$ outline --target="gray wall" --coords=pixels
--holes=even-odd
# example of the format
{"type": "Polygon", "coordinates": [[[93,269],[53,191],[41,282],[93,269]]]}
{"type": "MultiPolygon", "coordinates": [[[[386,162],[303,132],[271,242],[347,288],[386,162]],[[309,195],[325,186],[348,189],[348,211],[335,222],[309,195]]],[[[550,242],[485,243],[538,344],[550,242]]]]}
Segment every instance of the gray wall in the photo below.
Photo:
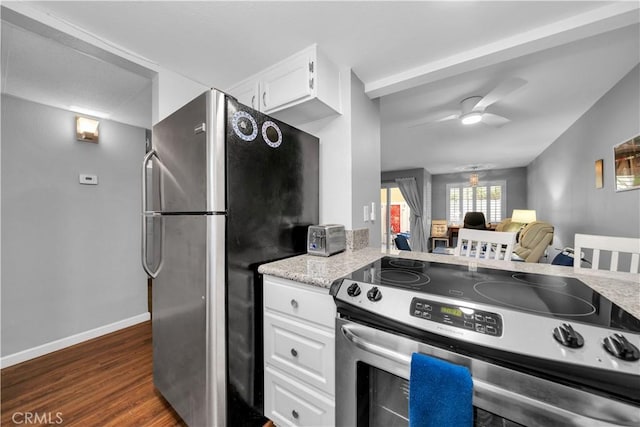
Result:
{"type": "Polygon", "coordinates": [[[70,112],[2,95],[2,213],[2,272],[1,317],[2,352],[4,356],[148,312],[146,278],[140,266],[140,165],[145,149],[145,129],[101,119],[99,144],[75,141],[75,114],[70,112]],[[78,173],[98,174],[98,186],[79,185],[78,173]]]}
{"type": "MultiPolygon", "coordinates": [[[[524,167],[520,168],[513,168],[478,171],[480,182],[506,180],[506,217],[511,217],[513,209],[535,209],[527,205],[527,169],[524,167]]],[[[451,184],[468,182],[470,174],[468,171],[464,173],[440,174],[432,176],[432,201],[433,209],[432,211],[434,219],[446,219],[446,199],[447,201],[446,188],[447,184],[451,184]]],[[[538,219],[545,220],[544,216],[537,212],[538,219]]]]}
{"type": "Polygon", "coordinates": [[[370,99],[364,92],[364,85],[352,71],[351,76],[351,109],[352,113],[351,132],[352,151],[351,155],[352,171],[352,225],[353,229],[369,228],[369,247],[380,247],[381,241],[380,210],[380,188],[378,181],[380,174],[380,126],[379,101],[370,99]],[[370,205],[375,202],[375,221],[364,221],[363,212],[363,207],[370,205]]]}
{"type": "Polygon", "coordinates": [[[640,67],[636,66],[548,148],[528,166],[528,205],[539,212],[538,216],[546,219],[555,226],[554,247],[573,247],[574,233],[580,233],[616,236],[640,237],[640,190],[616,192],[614,187],[613,146],[640,134],[640,67]],[[604,159],[604,189],[595,189],[594,162],[599,159],[604,159]]]}

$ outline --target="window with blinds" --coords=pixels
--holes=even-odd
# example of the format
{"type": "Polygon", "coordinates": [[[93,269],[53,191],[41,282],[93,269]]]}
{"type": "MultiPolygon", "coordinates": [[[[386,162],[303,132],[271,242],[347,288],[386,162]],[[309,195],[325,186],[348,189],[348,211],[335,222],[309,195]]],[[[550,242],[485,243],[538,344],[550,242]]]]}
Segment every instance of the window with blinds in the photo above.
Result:
{"type": "Polygon", "coordinates": [[[464,216],[466,212],[475,211],[483,212],[488,223],[489,222],[496,223],[501,221],[505,218],[506,204],[505,198],[506,194],[506,181],[480,183],[474,187],[469,186],[468,183],[452,184],[447,184],[447,219],[449,224],[462,224],[464,216]]]}
{"type": "Polygon", "coordinates": [[[449,224],[457,224],[461,223],[462,219],[461,214],[461,205],[460,200],[461,187],[453,187],[447,188],[448,200],[448,210],[447,208],[448,215],[447,219],[449,224]]]}

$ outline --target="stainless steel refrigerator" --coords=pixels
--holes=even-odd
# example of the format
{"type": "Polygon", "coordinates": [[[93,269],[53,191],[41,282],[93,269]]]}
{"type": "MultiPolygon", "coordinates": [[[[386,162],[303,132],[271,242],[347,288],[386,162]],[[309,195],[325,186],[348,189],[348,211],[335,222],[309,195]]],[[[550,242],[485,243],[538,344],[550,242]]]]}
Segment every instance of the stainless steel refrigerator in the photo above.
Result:
{"type": "Polygon", "coordinates": [[[189,426],[261,425],[263,404],[262,282],[256,268],[263,263],[305,253],[307,226],[318,223],[319,201],[319,141],[315,137],[243,105],[220,91],[210,89],[153,127],[152,147],[143,160],[142,264],[152,280],[153,375],[155,386],[189,426]]]}

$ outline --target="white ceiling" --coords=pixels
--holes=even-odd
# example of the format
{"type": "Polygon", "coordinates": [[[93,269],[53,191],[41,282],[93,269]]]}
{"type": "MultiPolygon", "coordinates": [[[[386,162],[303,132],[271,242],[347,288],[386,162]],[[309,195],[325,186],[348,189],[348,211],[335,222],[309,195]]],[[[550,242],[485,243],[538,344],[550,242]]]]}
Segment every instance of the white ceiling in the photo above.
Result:
{"type": "Polygon", "coordinates": [[[558,137],[639,62],[639,33],[636,27],[629,27],[462,74],[384,97],[381,102],[382,134],[383,143],[381,151],[383,171],[425,166],[431,173],[438,174],[470,169],[475,166],[480,170],[487,169],[526,166],[558,137]],[[422,126],[410,126],[421,119],[437,119],[459,111],[459,102],[468,96],[485,95],[500,82],[513,77],[523,78],[528,83],[486,109],[508,118],[510,122],[498,129],[481,123],[467,127],[456,120],[422,126]],[[411,157],[400,157],[395,153],[413,153],[411,157]]]}
{"type": "MultiPolygon", "coordinates": [[[[402,2],[398,1],[310,2],[231,1],[187,2],[42,2],[2,2],[4,6],[20,11],[27,7],[80,29],[130,53],[209,86],[225,88],[315,42],[338,64],[351,67],[371,97],[381,96],[382,170],[424,167],[433,173],[448,173],[473,165],[495,168],[527,165],[623,76],[640,61],[638,2],[541,1],[402,2]],[[464,128],[454,121],[429,126],[409,127],[407,123],[444,116],[457,109],[460,100],[471,95],[486,95],[493,87],[511,77],[524,78],[528,84],[487,109],[512,120],[501,128],[492,128],[482,124],[464,128]]],[[[74,93],[88,108],[107,111],[141,115],[145,127],[150,127],[150,79],[101,61],[98,65],[85,55],[65,53],[44,40],[2,22],[3,91],[19,96],[37,91],[45,92],[44,104],[65,98],[65,94],[74,93]]]]}
{"type": "Polygon", "coordinates": [[[1,32],[2,92],[28,100],[64,109],[72,109],[77,107],[94,112],[109,119],[145,128],[151,128],[151,79],[128,71],[118,66],[97,59],[50,39],[9,23],[3,22],[1,32]]]}

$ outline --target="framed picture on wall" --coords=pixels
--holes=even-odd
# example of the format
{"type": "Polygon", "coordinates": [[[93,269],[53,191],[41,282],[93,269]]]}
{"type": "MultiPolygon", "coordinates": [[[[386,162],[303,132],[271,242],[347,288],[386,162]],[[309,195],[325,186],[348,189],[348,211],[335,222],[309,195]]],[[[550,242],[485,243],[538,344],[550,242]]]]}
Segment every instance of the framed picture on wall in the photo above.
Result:
{"type": "Polygon", "coordinates": [[[640,188],[640,135],[614,146],[614,171],[615,187],[616,191],[625,191],[640,188]]]}
{"type": "Polygon", "coordinates": [[[600,159],[595,161],[595,189],[599,189],[603,188],[603,159],[600,159]]]}

